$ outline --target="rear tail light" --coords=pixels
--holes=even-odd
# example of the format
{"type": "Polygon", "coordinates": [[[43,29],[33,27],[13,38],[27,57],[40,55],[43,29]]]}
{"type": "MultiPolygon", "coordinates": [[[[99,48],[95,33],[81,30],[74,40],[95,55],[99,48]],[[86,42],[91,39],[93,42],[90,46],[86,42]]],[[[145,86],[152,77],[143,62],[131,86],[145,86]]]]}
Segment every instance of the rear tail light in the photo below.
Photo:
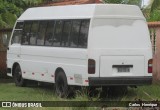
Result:
{"type": "Polygon", "coordinates": [[[153,65],[153,59],[149,59],[151,60],[148,60],[148,73],[152,73],[153,65]]]}
{"type": "Polygon", "coordinates": [[[91,74],[95,74],[95,65],[96,67],[95,60],[93,59],[89,59],[88,62],[88,73],[91,74]]]}

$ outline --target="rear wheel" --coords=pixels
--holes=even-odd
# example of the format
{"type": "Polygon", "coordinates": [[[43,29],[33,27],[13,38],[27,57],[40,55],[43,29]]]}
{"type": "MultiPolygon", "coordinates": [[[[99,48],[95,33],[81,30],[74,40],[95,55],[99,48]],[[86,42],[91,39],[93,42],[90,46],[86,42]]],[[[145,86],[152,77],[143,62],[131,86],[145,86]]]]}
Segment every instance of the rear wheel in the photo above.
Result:
{"type": "Polygon", "coordinates": [[[63,71],[59,71],[56,76],[55,83],[56,94],[60,97],[63,98],[68,97],[69,93],[69,86],[68,85],[66,76],[64,72],[63,71]]]}
{"type": "Polygon", "coordinates": [[[15,83],[16,86],[20,86],[21,87],[26,85],[25,80],[24,78],[23,80],[21,69],[19,65],[15,65],[17,66],[15,67],[13,72],[13,76],[15,83]]]}

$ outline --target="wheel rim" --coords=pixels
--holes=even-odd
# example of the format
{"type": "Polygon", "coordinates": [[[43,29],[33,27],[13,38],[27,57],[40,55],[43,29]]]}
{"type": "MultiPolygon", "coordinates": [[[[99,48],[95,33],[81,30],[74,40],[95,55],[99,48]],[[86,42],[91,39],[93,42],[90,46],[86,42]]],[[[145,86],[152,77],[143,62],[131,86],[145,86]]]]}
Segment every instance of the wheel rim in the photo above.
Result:
{"type": "Polygon", "coordinates": [[[20,68],[18,66],[15,70],[15,78],[17,82],[21,82],[22,78],[22,74],[20,68]]]}

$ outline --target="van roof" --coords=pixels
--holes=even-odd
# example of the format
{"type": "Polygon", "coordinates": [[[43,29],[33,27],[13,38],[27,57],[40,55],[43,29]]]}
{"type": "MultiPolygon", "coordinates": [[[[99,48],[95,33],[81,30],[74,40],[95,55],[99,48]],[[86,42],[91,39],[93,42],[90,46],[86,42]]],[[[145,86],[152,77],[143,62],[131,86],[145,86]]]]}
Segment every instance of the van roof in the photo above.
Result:
{"type": "Polygon", "coordinates": [[[138,6],[131,5],[117,4],[86,4],[84,5],[76,5],[58,6],[40,7],[30,8],[25,11],[19,18],[18,20],[35,20],[52,19],[72,19],[95,18],[119,18],[136,19],[144,19],[144,17],[138,6]]]}

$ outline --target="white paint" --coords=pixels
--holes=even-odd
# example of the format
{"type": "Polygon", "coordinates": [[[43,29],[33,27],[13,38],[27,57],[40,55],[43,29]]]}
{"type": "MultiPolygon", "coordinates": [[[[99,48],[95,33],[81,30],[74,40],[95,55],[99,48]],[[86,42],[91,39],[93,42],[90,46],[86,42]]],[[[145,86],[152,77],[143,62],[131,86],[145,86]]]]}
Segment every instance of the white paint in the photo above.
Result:
{"type": "Polygon", "coordinates": [[[108,17],[112,18],[119,17],[125,17],[136,18],[140,19],[139,18],[145,19],[144,18],[142,14],[137,6],[128,5],[116,4],[108,5],[110,4],[88,4],[90,5],[86,4],[88,5],[74,5],[62,6],[58,6],[44,7],[30,8],[23,13],[18,20],[33,20],[50,19],[78,19],[85,18],[102,17],[108,17]]]}

